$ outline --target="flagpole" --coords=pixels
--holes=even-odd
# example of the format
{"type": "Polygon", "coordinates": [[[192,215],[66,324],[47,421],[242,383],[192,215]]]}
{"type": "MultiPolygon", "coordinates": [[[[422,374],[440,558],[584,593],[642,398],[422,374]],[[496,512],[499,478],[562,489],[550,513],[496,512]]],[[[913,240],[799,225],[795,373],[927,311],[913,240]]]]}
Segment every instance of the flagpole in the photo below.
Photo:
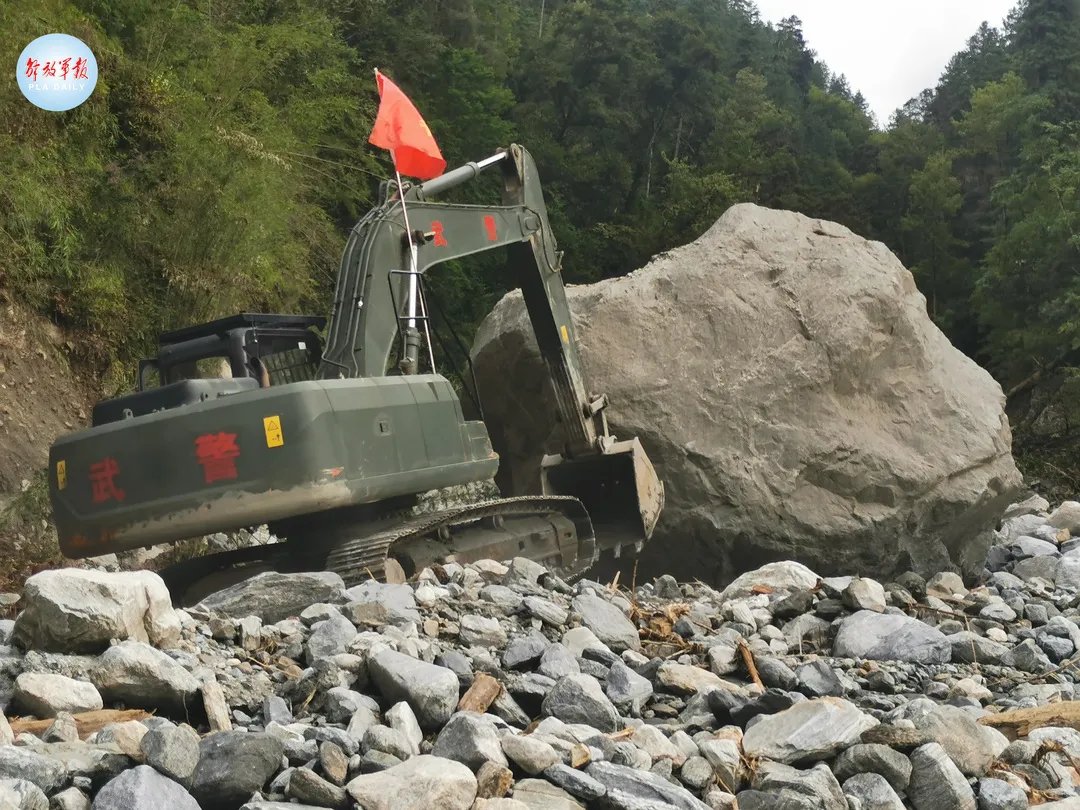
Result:
{"type": "Polygon", "coordinates": [[[390,150],[395,169],[395,175],[409,248],[410,260],[407,313],[407,329],[405,345],[406,353],[403,363],[407,372],[417,370],[419,344],[419,334],[416,328],[418,290],[417,267],[417,251],[408,217],[402,178],[397,168],[396,154],[390,150]]]}

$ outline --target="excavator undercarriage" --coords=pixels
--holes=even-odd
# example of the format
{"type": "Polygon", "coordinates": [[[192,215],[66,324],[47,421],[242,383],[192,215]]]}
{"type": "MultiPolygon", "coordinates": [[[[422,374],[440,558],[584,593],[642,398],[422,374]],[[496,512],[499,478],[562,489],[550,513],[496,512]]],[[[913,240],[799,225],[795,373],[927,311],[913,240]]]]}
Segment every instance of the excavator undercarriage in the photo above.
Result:
{"type": "Polygon", "coordinates": [[[399,582],[430,565],[523,556],[539,561],[567,580],[595,569],[598,561],[631,559],[651,536],[663,505],[664,490],[639,440],[611,437],[605,414],[607,399],[586,389],[562,278],[561,263],[531,156],[516,144],[492,157],[398,192],[384,183],[381,202],[354,227],[344,251],[330,321],[314,316],[244,314],[162,335],[157,356],[140,364],[138,391],[96,405],[92,427],[60,438],[50,450],[50,493],[62,551],[70,557],[88,557],[266,523],[283,542],[188,560],[163,572],[177,602],[185,603],[259,571],[336,571],[349,584],[372,578],[399,582]],[[506,249],[508,279],[521,290],[549,376],[564,437],[559,453],[542,457],[540,490],[438,509],[423,509],[424,494],[492,480],[499,464],[483,421],[465,418],[456,387],[436,370],[422,279],[431,266],[494,248],[506,249]],[[431,201],[494,165],[503,171],[502,205],[480,206],[431,201]]]}

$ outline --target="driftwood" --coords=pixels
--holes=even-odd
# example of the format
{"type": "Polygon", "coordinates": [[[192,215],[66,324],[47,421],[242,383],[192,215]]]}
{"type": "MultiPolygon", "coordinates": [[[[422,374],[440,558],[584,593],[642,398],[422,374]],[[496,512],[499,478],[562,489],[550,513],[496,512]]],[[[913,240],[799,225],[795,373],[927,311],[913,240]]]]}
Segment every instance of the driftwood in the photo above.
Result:
{"type": "Polygon", "coordinates": [[[1032,708],[1018,709],[985,716],[977,720],[980,724],[999,728],[1008,736],[1013,738],[1026,736],[1032,731],[1041,727],[1064,727],[1080,730],[1080,701],[1062,701],[1032,708]]]}
{"type": "Polygon", "coordinates": [[[462,697],[458,705],[458,710],[484,713],[497,698],[502,691],[502,687],[498,680],[485,673],[477,673],[472,684],[468,690],[462,697]]]}
{"type": "MultiPolygon", "coordinates": [[[[141,710],[113,710],[107,709],[78,713],[73,715],[80,738],[83,739],[111,724],[135,720],[139,721],[152,717],[151,713],[141,710]]],[[[55,719],[32,720],[16,718],[9,721],[14,734],[27,733],[38,735],[44,733],[53,723],[55,719]]]]}

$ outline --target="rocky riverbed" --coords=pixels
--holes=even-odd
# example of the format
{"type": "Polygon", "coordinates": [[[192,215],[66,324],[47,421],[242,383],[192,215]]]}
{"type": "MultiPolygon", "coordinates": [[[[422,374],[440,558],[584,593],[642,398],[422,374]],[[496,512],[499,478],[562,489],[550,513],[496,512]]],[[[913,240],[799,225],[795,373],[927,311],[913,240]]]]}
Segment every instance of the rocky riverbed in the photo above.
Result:
{"type": "Polygon", "coordinates": [[[405,586],[369,582],[347,590],[333,574],[265,574],[184,610],[175,610],[159,577],[148,572],[49,571],[28,579],[17,619],[0,623],[0,700],[0,808],[28,810],[301,810],[313,808],[484,810],[641,810],[719,808],[809,810],[1080,808],[1080,711],[1074,701],[1080,650],[1080,504],[1049,505],[1036,498],[1009,508],[980,581],[966,584],[955,574],[902,575],[887,583],[857,576],[823,578],[797,562],[775,562],[741,576],[721,590],[664,577],[648,582],[563,582],[536,564],[523,559],[432,568],[405,586]]]}

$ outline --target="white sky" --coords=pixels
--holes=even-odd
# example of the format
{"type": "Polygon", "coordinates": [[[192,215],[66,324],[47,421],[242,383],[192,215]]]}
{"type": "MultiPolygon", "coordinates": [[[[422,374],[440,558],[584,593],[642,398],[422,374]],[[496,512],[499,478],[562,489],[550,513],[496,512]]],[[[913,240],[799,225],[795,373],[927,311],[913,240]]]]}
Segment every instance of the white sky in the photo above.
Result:
{"type": "Polygon", "coordinates": [[[983,21],[1000,28],[1003,20],[1019,0],[839,0],[755,0],[763,19],[774,23],[793,15],[800,18],[808,45],[833,73],[846,75],[853,91],[861,91],[882,127],[886,126],[893,111],[926,88],[934,87],[952,55],[961,50],[983,21]]]}

